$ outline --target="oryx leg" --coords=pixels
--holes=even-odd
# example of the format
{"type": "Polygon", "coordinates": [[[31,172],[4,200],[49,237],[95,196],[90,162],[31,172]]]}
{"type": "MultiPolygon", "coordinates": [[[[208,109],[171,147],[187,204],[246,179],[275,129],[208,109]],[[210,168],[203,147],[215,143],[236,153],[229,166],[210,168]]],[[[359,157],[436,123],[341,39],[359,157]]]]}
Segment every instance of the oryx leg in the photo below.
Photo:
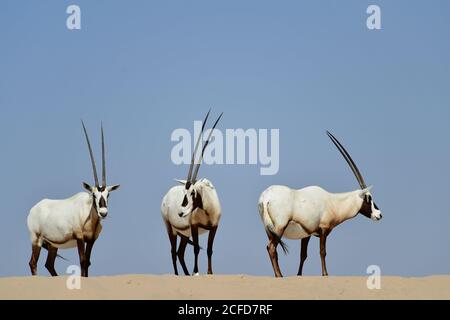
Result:
{"type": "Polygon", "coordinates": [[[198,261],[198,256],[200,252],[199,238],[198,227],[197,225],[192,225],[191,228],[192,237],[194,246],[194,268],[193,275],[197,275],[199,274],[198,261]]]}
{"type": "Polygon", "coordinates": [[[306,261],[307,257],[307,251],[309,242],[311,237],[308,237],[301,240],[301,247],[300,260],[300,264],[298,274],[298,276],[302,276],[304,263],[306,261]]]}
{"type": "Polygon", "coordinates": [[[81,276],[83,277],[87,277],[87,263],[85,249],[85,245],[84,240],[80,239],[77,239],[77,244],[79,257],[81,270],[81,276]]]}
{"type": "Polygon", "coordinates": [[[31,258],[29,262],[30,269],[33,276],[37,275],[37,264],[39,257],[41,249],[41,246],[37,243],[33,243],[32,246],[32,253],[31,258]]]}
{"type": "Polygon", "coordinates": [[[208,241],[207,253],[208,257],[208,274],[211,275],[213,274],[212,268],[212,264],[213,246],[215,237],[217,229],[217,226],[213,227],[211,227],[210,232],[209,230],[208,241]]]}
{"type": "Polygon", "coordinates": [[[88,277],[88,270],[91,265],[91,261],[90,260],[93,247],[95,241],[88,241],[86,244],[86,249],[85,253],[86,259],[86,277],[88,277]]]}
{"type": "Polygon", "coordinates": [[[278,257],[277,248],[278,242],[276,239],[272,238],[271,238],[267,247],[267,250],[269,254],[274,272],[275,273],[275,277],[283,277],[278,263],[278,257]]]}
{"type": "Polygon", "coordinates": [[[166,223],[166,226],[171,246],[171,254],[174,271],[175,275],[178,275],[177,262],[177,235],[175,234],[173,234],[172,227],[171,228],[170,224],[166,223]]]}
{"type": "Polygon", "coordinates": [[[57,273],[54,267],[55,262],[57,255],[57,253],[58,249],[49,244],[47,246],[48,253],[46,261],[45,266],[50,273],[53,277],[57,276],[57,273]]]}
{"type": "MultiPolygon", "coordinates": [[[[269,254],[274,272],[275,273],[275,277],[283,277],[279,266],[278,259],[277,247],[279,243],[279,239],[281,239],[281,236],[276,236],[268,231],[269,243],[267,246],[267,250],[269,254]]],[[[283,232],[279,233],[283,235],[283,232]]]]}
{"type": "Polygon", "coordinates": [[[328,274],[326,264],[326,241],[329,234],[329,230],[327,229],[321,229],[320,234],[320,253],[322,265],[322,275],[324,276],[328,276],[328,274]]]}
{"type": "Polygon", "coordinates": [[[189,238],[182,235],[180,235],[181,241],[180,239],[180,244],[178,248],[177,255],[184,272],[186,276],[189,276],[190,275],[184,259],[186,246],[187,246],[189,238]]]}

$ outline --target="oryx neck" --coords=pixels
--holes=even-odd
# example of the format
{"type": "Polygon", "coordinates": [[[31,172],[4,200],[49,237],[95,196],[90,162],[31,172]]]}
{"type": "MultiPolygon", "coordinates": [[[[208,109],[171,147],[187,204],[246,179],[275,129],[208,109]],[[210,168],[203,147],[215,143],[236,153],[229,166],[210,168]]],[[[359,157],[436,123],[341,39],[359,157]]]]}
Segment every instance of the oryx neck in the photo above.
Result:
{"type": "Polygon", "coordinates": [[[99,217],[97,209],[95,203],[95,201],[93,201],[93,196],[91,199],[92,203],[90,211],[88,218],[91,222],[94,227],[94,229],[96,229],[98,224],[101,223],[101,219],[99,217]]]}
{"type": "Polygon", "coordinates": [[[358,213],[360,209],[362,204],[362,200],[359,195],[360,190],[349,192],[344,193],[340,193],[332,194],[331,201],[331,206],[334,213],[336,217],[340,220],[339,223],[344,221],[355,217],[358,213]]]}
{"type": "Polygon", "coordinates": [[[92,221],[95,221],[97,219],[99,219],[98,215],[98,211],[95,202],[94,195],[90,193],[88,205],[90,208],[89,214],[89,218],[87,219],[92,219],[92,221]]]}

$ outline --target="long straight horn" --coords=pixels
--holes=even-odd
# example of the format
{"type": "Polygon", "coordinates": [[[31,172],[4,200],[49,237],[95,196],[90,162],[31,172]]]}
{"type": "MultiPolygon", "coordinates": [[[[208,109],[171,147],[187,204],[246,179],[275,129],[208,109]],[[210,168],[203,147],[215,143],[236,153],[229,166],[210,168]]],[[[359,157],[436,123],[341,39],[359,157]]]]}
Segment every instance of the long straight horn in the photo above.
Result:
{"type": "Polygon", "coordinates": [[[195,183],[197,178],[198,172],[203,159],[204,153],[207,147],[210,142],[211,137],[218,123],[223,115],[223,112],[222,112],[214,124],[208,136],[208,138],[202,150],[201,156],[197,165],[195,169],[193,177],[192,182],[195,183]]]}
{"type": "Polygon", "coordinates": [[[99,187],[99,183],[95,161],[90,142],[85,125],[84,124],[83,120],[81,120],[88,147],[91,161],[94,177],[96,187],[99,187]]]}
{"type": "Polygon", "coordinates": [[[338,149],[345,159],[353,172],[360,185],[361,189],[366,189],[367,187],[365,182],[359,170],[349,154],[339,141],[328,131],[327,132],[328,137],[329,137],[332,141],[338,149]]]}
{"type": "Polygon", "coordinates": [[[103,124],[101,124],[101,134],[102,152],[102,187],[106,187],[107,186],[106,181],[106,163],[105,146],[104,139],[103,124]]]}
{"type": "Polygon", "coordinates": [[[186,181],[189,182],[191,182],[192,174],[195,162],[196,156],[200,142],[202,138],[204,129],[206,125],[207,121],[211,111],[211,109],[210,108],[203,122],[201,131],[198,138],[196,143],[195,148],[192,155],[191,162],[187,179],[186,181]]]}

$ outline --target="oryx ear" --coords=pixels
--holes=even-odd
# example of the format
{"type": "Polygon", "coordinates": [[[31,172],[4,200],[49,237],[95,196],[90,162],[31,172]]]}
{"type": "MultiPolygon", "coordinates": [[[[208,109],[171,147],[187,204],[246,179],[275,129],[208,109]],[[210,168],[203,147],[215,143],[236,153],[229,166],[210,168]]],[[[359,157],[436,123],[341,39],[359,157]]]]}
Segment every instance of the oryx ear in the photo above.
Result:
{"type": "Polygon", "coordinates": [[[88,183],[84,182],[83,183],[84,190],[85,188],[87,191],[92,193],[93,192],[92,188],[88,183]]]}
{"type": "Polygon", "coordinates": [[[185,180],[181,180],[175,179],[173,180],[181,184],[182,185],[186,185],[187,181],[185,180]]]}
{"type": "Polygon", "coordinates": [[[372,186],[370,186],[366,188],[361,190],[360,193],[360,197],[363,198],[369,193],[370,193],[371,189],[374,187],[372,186]]]}
{"type": "Polygon", "coordinates": [[[107,187],[108,192],[111,192],[116,190],[120,188],[120,185],[115,185],[107,187]]]}

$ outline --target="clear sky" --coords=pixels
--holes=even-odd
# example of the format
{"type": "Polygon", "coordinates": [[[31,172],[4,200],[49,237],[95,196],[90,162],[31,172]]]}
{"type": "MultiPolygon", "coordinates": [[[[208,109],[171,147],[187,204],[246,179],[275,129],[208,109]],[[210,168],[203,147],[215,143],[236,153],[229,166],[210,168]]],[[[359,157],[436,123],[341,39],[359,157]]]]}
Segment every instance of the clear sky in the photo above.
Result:
{"type": "MultiPolygon", "coordinates": [[[[276,176],[261,176],[256,165],[226,165],[202,166],[200,176],[209,178],[217,188],[223,208],[223,216],[216,240],[214,265],[215,273],[273,275],[266,249],[267,239],[257,211],[258,195],[271,184],[282,184],[297,188],[317,184],[334,193],[355,190],[358,184],[341,156],[325,135],[325,130],[331,130],[348,148],[373,190],[374,199],[383,211],[384,218],[379,224],[359,216],[334,230],[328,241],[328,268],[331,275],[363,275],[370,264],[380,265],[383,274],[412,276],[450,273],[449,237],[450,211],[448,206],[450,150],[448,140],[450,112],[450,5],[449,1],[233,1],[84,1],[10,1],[0,2],[0,167],[2,207],[0,211],[0,276],[27,275],[31,248],[25,220],[30,208],[42,198],[64,199],[82,190],[82,180],[93,180],[80,120],[85,119],[98,157],[100,120],[104,122],[107,142],[109,182],[123,185],[110,199],[110,213],[93,252],[91,275],[134,273],[172,274],[169,243],[160,213],[161,199],[177,178],[185,179],[188,167],[174,165],[170,160],[172,130],[179,128],[193,129],[193,120],[201,120],[208,108],[213,107],[214,116],[225,111],[220,128],[280,128],[280,170],[276,176]],[[366,7],[377,3],[382,9],[382,31],[369,31],[366,27],[366,7]],[[82,30],[70,31],[66,28],[66,7],[74,2],[82,9],[82,30]]],[[[287,256],[280,255],[280,264],[286,276],[296,274],[299,258],[299,241],[288,241],[291,253],[287,256]]],[[[321,271],[317,239],[312,239],[305,274],[318,275],[321,271]]],[[[59,252],[71,262],[57,261],[57,271],[63,274],[68,264],[79,263],[75,249],[59,252]]],[[[41,255],[39,269],[40,275],[49,275],[44,267],[45,257],[41,255]]],[[[202,251],[200,271],[206,272],[206,254],[202,251]]],[[[192,247],[187,250],[188,267],[192,270],[192,247]]]]}

